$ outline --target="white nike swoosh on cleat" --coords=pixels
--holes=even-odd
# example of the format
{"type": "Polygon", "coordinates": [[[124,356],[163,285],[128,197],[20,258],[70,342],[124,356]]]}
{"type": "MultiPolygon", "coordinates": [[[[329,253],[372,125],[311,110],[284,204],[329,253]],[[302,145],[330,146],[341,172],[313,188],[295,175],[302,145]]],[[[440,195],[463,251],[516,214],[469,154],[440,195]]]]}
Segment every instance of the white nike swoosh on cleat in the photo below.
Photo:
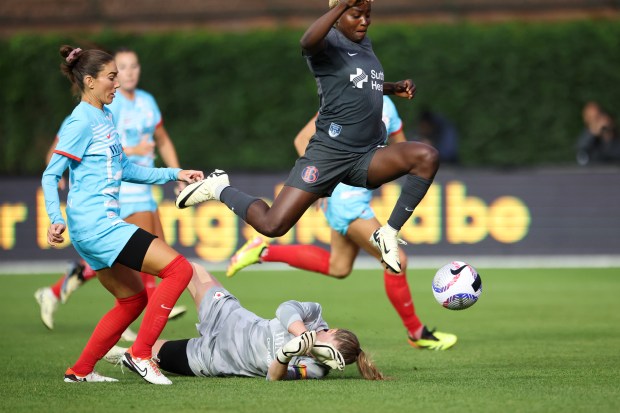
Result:
{"type": "Polygon", "coordinates": [[[191,191],[182,199],[179,202],[179,208],[183,209],[186,208],[186,203],[193,193],[197,190],[203,185],[201,183],[200,185],[196,185],[196,187],[191,191]]]}

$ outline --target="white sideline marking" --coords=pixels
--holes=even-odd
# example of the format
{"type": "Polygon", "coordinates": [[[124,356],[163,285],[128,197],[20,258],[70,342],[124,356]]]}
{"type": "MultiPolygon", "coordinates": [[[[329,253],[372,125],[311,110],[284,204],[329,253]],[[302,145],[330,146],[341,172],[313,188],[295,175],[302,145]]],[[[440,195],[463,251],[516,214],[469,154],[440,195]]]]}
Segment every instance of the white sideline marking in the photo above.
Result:
{"type": "MultiPolygon", "coordinates": [[[[563,256],[559,255],[537,256],[488,256],[466,255],[462,256],[408,256],[408,269],[436,269],[453,260],[458,260],[467,262],[478,269],[487,268],[620,268],[620,255],[603,255],[563,256]]],[[[69,261],[63,260],[54,260],[52,261],[7,261],[0,263],[0,275],[16,275],[63,274],[69,266],[69,261]]],[[[283,263],[264,263],[247,267],[242,271],[288,271],[292,268],[283,263]]],[[[356,259],[354,269],[380,269],[378,262],[374,258],[363,256],[356,259]]],[[[211,263],[195,257],[187,259],[204,266],[208,271],[225,271],[229,262],[211,263]]]]}

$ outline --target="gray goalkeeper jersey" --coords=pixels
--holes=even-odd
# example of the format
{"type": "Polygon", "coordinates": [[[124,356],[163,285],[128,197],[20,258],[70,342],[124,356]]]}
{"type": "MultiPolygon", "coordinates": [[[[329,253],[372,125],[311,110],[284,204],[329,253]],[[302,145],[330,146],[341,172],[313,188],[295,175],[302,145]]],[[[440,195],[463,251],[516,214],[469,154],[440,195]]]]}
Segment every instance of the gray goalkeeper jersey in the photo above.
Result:
{"type": "MultiPolygon", "coordinates": [[[[186,351],[190,368],[198,376],[242,376],[265,377],[277,350],[295,336],[287,332],[288,325],[297,320],[303,321],[308,330],[328,329],[327,323],[322,319],[320,303],[288,301],[281,304],[276,311],[276,318],[270,320],[264,319],[242,307],[236,298],[221,286],[220,288],[209,290],[199,309],[201,323],[196,325],[202,337],[189,340],[186,351]]],[[[288,378],[321,378],[328,373],[329,367],[309,357],[296,357],[289,363],[288,378]]]]}
{"type": "Polygon", "coordinates": [[[359,43],[353,42],[345,37],[339,30],[332,28],[325,38],[326,48],[312,56],[305,56],[309,67],[315,77],[320,101],[319,114],[316,123],[316,133],[313,139],[317,139],[329,147],[359,153],[363,153],[378,145],[384,144],[387,135],[385,126],[382,119],[384,71],[373,51],[370,39],[366,37],[359,43]]]}

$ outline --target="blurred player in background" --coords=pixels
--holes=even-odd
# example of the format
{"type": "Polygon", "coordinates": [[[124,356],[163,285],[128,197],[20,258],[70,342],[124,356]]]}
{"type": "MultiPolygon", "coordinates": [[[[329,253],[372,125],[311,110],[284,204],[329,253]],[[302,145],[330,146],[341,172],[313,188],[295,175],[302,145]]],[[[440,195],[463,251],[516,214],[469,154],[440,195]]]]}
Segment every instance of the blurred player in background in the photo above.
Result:
{"type": "MultiPolygon", "coordinates": [[[[334,190],[323,209],[331,231],[330,251],[313,245],[268,245],[260,236],[250,240],[232,256],[227,272],[227,276],[232,276],[247,265],[264,262],[284,262],[296,268],[328,275],[337,278],[345,278],[351,273],[355,259],[361,248],[380,261],[381,254],[368,240],[376,228],[381,226],[370,205],[372,190],[355,187],[340,183],[334,190]]],[[[429,330],[422,323],[416,313],[406,275],[407,256],[400,249],[401,274],[396,274],[389,269],[384,270],[384,284],[388,298],[399,315],[407,331],[408,343],[417,348],[440,350],[445,350],[453,346],[458,339],[455,335],[429,330]]],[[[403,124],[394,104],[388,97],[383,96],[383,121],[386,125],[389,145],[407,141],[403,131],[403,124]]],[[[295,137],[295,146],[299,156],[303,156],[307,145],[315,133],[315,115],[295,137]]]]}
{"type": "MultiPolygon", "coordinates": [[[[124,48],[115,52],[115,60],[118,70],[119,91],[114,100],[108,107],[112,112],[115,125],[123,146],[123,150],[131,162],[144,167],[154,167],[155,151],[156,145],[166,167],[178,168],[179,164],[175,148],[164,126],[160,110],[153,96],[147,92],[137,88],[141,69],[136,51],[124,48]]],[[[120,192],[121,218],[128,222],[136,225],[163,240],[165,239],[151,185],[137,184],[123,181],[120,192]]],[[[40,306],[41,319],[46,327],[53,330],[54,314],[59,302],[66,303],[70,295],[86,281],[94,277],[95,273],[84,260],[73,262],[66,274],[62,276],[55,284],[35,291],[35,297],[40,306]]],[[[147,294],[150,298],[156,286],[155,277],[149,274],[141,273],[147,294]]],[[[168,317],[172,319],[184,314],[187,309],[183,306],[175,306],[168,317]]],[[[136,335],[130,328],[122,334],[122,340],[135,341],[136,335]]],[[[47,163],[50,160],[57,142],[58,136],[48,152],[47,163]]],[[[59,189],[64,190],[66,185],[64,177],[59,181],[59,189]]],[[[184,188],[185,184],[177,181],[176,193],[184,188]]]]}
{"type": "Polygon", "coordinates": [[[283,188],[270,206],[262,200],[231,187],[224,171],[216,170],[203,181],[189,186],[177,198],[177,206],[182,208],[213,199],[219,200],[260,233],[269,237],[282,236],[295,224],[309,207],[320,198],[330,195],[338,183],[373,189],[406,175],[401,194],[385,226],[375,228],[370,240],[381,253],[381,259],[392,272],[401,273],[399,246],[398,232],[409,218],[428,190],[439,167],[438,151],[428,145],[417,142],[403,142],[386,147],[387,132],[382,119],[383,95],[394,95],[412,100],[416,87],[410,79],[397,82],[384,82],[384,71],[373,51],[370,39],[365,36],[371,21],[371,2],[366,0],[329,0],[330,10],[314,22],[303,35],[300,42],[302,51],[317,82],[320,104],[315,134],[302,157],[298,159],[283,188]]]}
{"type": "MultiPolygon", "coordinates": [[[[321,379],[332,369],[344,369],[345,365],[356,363],[362,378],[370,380],[383,380],[384,376],[377,369],[372,361],[362,349],[356,335],[349,330],[329,328],[322,316],[321,304],[310,302],[286,301],[276,309],[276,318],[270,320],[264,319],[242,307],[237,298],[224,288],[217,279],[202,267],[192,263],[194,272],[188,289],[195,302],[200,322],[196,325],[201,337],[174,341],[158,340],[153,347],[153,357],[157,359],[160,369],[185,376],[209,377],[234,376],[265,377],[269,380],[321,379]]],[[[116,346],[104,357],[108,362],[116,363],[122,359],[125,349],[116,346]]]]}
{"type": "Polygon", "coordinates": [[[121,180],[147,184],[160,184],[181,179],[191,183],[203,178],[203,172],[170,168],[147,168],[129,162],[124,152],[109,109],[103,105],[111,104],[119,85],[114,57],[103,51],[94,49],[86,50],[63,45],[59,50],[63,60],[61,71],[80,92],[81,100],[62,129],[53,155],[41,179],[47,212],[51,223],[47,235],[48,244],[55,247],[64,241],[63,234],[67,227],[61,213],[58,183],[65,170],[69,168],[70,185],[66,209],[69,231],[73,245],[80,255],[97,273],[97,277],[102,284],[116,299],[115,306],[101,318],[76,363],[65,372],[64,382],[94,382],[117,381],[94,372],[94,366],[120,338],[123,331],[145,310],[136,341],[123,357],[127,364],[146,381],[155,384],[172,384],[158,369],[151,355],[152,347],[165,326],[170,312],[192,277],[192,267],[184,257],[154,235],[120,218],[119,192],[121,180]],[[139,272],[157,275],[162,281],[148,300],[139,272]]]}

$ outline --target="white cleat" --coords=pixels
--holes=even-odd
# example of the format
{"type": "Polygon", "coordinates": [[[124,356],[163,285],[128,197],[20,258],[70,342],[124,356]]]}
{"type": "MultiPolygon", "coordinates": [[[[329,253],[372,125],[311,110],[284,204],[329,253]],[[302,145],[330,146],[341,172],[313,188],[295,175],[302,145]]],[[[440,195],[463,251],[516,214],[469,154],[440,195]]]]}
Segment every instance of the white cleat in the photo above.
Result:
{"type": "Polygon", "coordinates": [[[84,269],[84,265],[78,262],[74,262],[71,266],[69,270],[65,276],[60,292],[60,298],[62,303],[65,304],[71,294],[77,290],[84,282],[84,277],[83,273],[84,269]]]}
{"type": "Polygon", "coordinates": [[[146,381],[152,384],[167,385],[171,385],[172,383],[169,379],[162,374],[154,358],[146,359],[137,358],[132,355],[130,349],[122,356],[122,363],[128,368],[142,377],[146,381]]]}
{"type": "Polygon", "coordinates": [[[219,196],[218,187],[220,190],[230,185],[229,184],[228,175],[222,170],[216,169],[203,180],[201,181],[190,184],[183,189],[177,197],[176,202],[176,207],[182,209],[210,200],[219,200],[219,196]]]}
{"type": "Polygon", "coordinates": [[[35,291],[34,296],[36,300],[40,307],[40,316],[43,323],[50,331],[54,328],[54,321],[53,316],[58,306],[58,299],[52,292],[51,288],[47,287],[43,287],[35,291]]]}
{"type": "Polygon", "coordinates": [[[388,269],[397,274],[401,273],[401,268],[399,252],[399,244],[406,245],[406,242],[398,237],[398,232],[390,228],[383,226],[376,230],[372,235],[369,240],[380,252],[382,256],[382,261],[388,269]]]}
{"type": "Polygon", "coordinates": [[[98,373],[94,371],[90,373],[85,376],[80,376],[75,373],[70,367],[66,372],[64,378],[64,382],[70,383],[89,382],[118,382],[118,380],[110,377],[103,376],[98,373]]]}
{"type": "Polygon", "coordinates": [[[132,330],[128,327],[122,334],[121,336],[121,340],[125,341],[134,342],[137,338],[137,334],[132,330]]]}
{"type": "Polygon", "coordinates": [[[187,311],[187,307],[182,305],[176,305],[178,306],[174,306],[168,316],[168,320],[173,320],[178,318],[185,314],[187,311]]]}
{"type": "Polygon", "coordinates": [[[111,364],[115,365],[120,363],[125,353],[129,349],[115,345],[110,349],[106,355],[104,355],[103,360],[111,364]]]}

